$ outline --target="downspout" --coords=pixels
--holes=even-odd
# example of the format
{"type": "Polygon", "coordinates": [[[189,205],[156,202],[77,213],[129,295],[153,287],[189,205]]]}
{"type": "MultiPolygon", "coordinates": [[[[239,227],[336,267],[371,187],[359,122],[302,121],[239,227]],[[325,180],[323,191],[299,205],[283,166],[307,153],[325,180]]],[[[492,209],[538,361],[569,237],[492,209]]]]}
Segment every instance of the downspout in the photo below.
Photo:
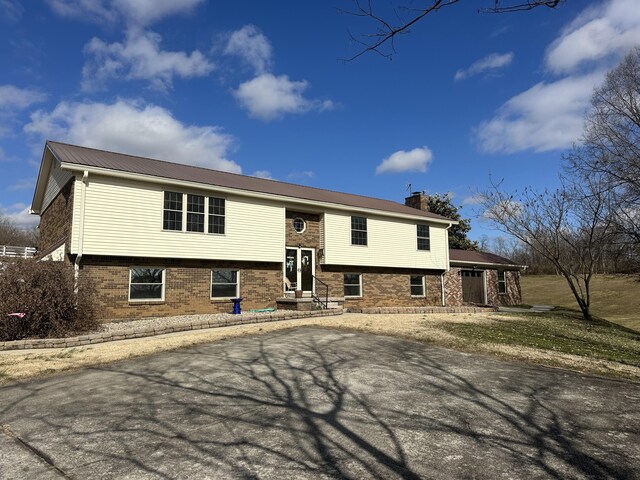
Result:
{"type": "Polygon", "coordinates": [[[445,228],[446,234],[446,246],[445,250],[446,254],[446,269],[441,275],[441,298],[442,306],[445,307],[446,305],[445,278],[445,273],[449,271],[450,269],[449,247],[448,240],[448,231],[452,224],[450,224],[445,228]]]}
{"type": "Polygon", "coordinates": [[[77,282],[79,274],[80,266],[83,254],[84,226],[85,209],[86,197],[86,190],[88,182],[88,178],[89,172],[85,170],[82,178],[80,215],[78,227],[79,230],[78,235],[78,253],[76,257],[74,266],[75,270],[76,286],[77,290],[77,282]]]}

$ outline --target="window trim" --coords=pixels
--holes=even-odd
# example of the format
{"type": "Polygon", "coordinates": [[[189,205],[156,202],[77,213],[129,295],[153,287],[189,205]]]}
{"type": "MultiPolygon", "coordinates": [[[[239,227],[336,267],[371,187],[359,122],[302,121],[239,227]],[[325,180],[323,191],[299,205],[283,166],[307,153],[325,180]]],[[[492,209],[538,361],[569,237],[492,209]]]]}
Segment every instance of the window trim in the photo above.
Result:
{"type": "Polygon", "coordinates": [[[352,246],[363,247],[368,247],[368,221],[366,216],[352,215],[350,217],[350,242],[352,246]],[[354,239],[353,234],[355,232],[364,232],[365,236],[365,243],[354,243],[354,239]],[[364,230],[354,229],[353,224],[354,218],[363,219],[364,221],[364,230]]]}
{"type": "Polygon", "coordinates": [[[185,223],[186,221],[185,214],[184,193],[179,191],[172,190],[166,189],[162,189],[162,198],[161,221],[161,231],[166,232],[181,232],[185,231],[185,223]],[[180,212],[181,216],[180,229],[165,229],[165,223],[164,215],[166,210],[173,212],[180,212]],[[181,202],[181,210],[165,209],[165,194],[170,193],[182,195],[181,202]]]}
{"type": "MultiPolygon", "coordinates": [[[[210,275],[210,284],[209,286],[210,300],[215,301],[221,301],[219,300],[227,301],[233,298],[240,298],[240,269],[228,268],[212,268],[210,275]],[[213,275],[214,271],[223,271],[221,270],[236,272],[236,287],[235,296],[213,297],[213,275]]],[[[229,283],[219,283],[216,285],[232,285],[229,283]]]]}
{"type": "Polygon", "coordinates": [[[207,197],[206,195],[190,193],[183,193],[183,201],[185,218],[184,227],[183,231],[187,233],[205,233],[207,228],[207,197]],[[203,212],[197,212],[189,210],[189,196],[194,197],[202,197],[203,201],[203,212]],[[189,230],[189,214],[194,215],[202,215],[202,231],[196,230],[189,230]],[[184,200],[186,195],[186,201],[184,200]]]}
{"type": "Polygon", "coordinates": [[[296,232],[297,234],[301,234],[305,232],[307,227],[307,222],[301,217],[296,217],[292,219],[292,227],[295,233],[296,232]],[[295,223],[297,220],[301,221],[303,226],[302,230],[298,231],[295,226],[295,223]]]}
{"type": "Polygon", "coordinates": [[[507,288],[506,271],[504,270],[497,270],[498,288],[498,294],[501,295],[506,295],[507,293],[507,288]],[[502,273],[502,281],[500,280],[500,276],[502,273]],[[503,291],[501,291],[501,284],[503,287],[503,291]]]}
{"type": "Polygon", "coordinates": [[[431,251],[430,234],[430,225],[422,223],[418,224],[416,224],[416,249],[419,251],[431,251]],[[426,227],[428,236],[420,236],[419,231],[421,226],[426,227]],[[426,240],[428,243],[428,248],[420,248],[420,240],[426,240]]]}
{"type": "Polygon", "coordinates": [[[208,235],[224,236],[227,232],[227,225],[226,221],[227,215],[227,201],[226,197],[220,196],[206,195],[205,198],[206,203],[205,206],[206,217],[205,232],[208,235]],[[223,233],[209,232],[211,223],[210,221],[212,216],[217,217],[223,217],[223,233]],[[224,204],[224,215],[214,214],[210,213],[211,203],[213,199],[223,200],[224,204]]]}
{"type": "Polygon", "coordinates": [[[362,273],[352,272],[343,272],[343,292],[344,298],[362,298],[363,296],[363,275],[362,273]],[[358,282],[359,290],[359,295],[347,295],[344,291],[344,287],[348,286],[346,285],[353,286],[357,284],[346,284],[344,276],[346,275],[356,275],[358,276],[359,284],[358,282]]]}
{"type": "Polygon", "coordinates": [[[410,296],[414,298],[422,298],[426,297],[426,275],[416,274],[411,274],[409,275],[410,279],[410,296]],[[412,283],[412,277],[420,277],[421,279],[422,294],[418,295],[414,295],[411,290],[415,286],[417,286],[417,284],[412,283]]]}
{"type": "Polygon", "coordinates": [[[133,303],[165,302],[166,280],[166,267],[158,266],[147,266],[133,265],[129,267],[128,299],[128,302],[133,303]],[[134,299],[131,298],[132,273],[134,269],[158,269],[162,271],[161,298],[156,298],[134,299]]]}

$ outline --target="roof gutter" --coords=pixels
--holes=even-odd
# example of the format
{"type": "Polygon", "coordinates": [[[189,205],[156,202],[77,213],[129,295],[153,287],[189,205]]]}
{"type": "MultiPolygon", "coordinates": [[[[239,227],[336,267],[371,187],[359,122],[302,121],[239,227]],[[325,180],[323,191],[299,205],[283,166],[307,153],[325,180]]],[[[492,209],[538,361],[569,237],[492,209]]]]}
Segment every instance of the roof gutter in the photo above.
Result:
{"type": "Polygon", "coordinates": [[[90,173],[124,179],[165,185],[188,186],[195,188],[209,190],[214,189],[220,192],[254,198],[267,199],[280,202],[285,201],[302,205],[330,208],[335,210],[364,212],[382,216],[422,221],[451,226],[459,222],[449,219],[441,219],[397,213],[359,207],[305,199],[281,195],[250,191],[241,189],[166,178],[148,175],[117,171],[104,168],[87,166],[62,162],[61,168],[69,171],[90,173]]]}
{"type": "Polygon", "coordinates": [[[449,264],[453,266],[472,267],[482,267],[505,268],[523,270],[525,270],[529,267],[525,265],[506,264],[482,262],[462,261],[452,260],[449,264]]]}

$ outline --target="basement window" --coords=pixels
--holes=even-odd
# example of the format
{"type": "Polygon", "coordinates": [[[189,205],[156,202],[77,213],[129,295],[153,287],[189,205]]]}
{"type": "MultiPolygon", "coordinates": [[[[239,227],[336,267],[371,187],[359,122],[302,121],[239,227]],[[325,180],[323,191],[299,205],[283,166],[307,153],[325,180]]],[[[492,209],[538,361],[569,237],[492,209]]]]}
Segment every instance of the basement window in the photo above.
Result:
{"type": "Polygon", "coordinates": [[[223,298],[226,299],[239,297],[239,289],[238,272],[237,270],[223,269],[216,269],[212,271],[211,282],[211,299],[219,299],[223,298]]]}
{"type": "Polygon", "coordinates": [[[152,267],[130,267],[129,296],[129,301],[163,301],[165,290],[165,269],[152,267]]]}
{"type": "Polygon", "coordinates": [[[425,297],[425,277],[422,275],[410,275],[410,286],[411,296],[416,297],[425,297]]]}
{"type": "Polygon", "coordinates": [[[362,297],[362,275],[357,273],[344,273],[344,297],[362,297]]]}

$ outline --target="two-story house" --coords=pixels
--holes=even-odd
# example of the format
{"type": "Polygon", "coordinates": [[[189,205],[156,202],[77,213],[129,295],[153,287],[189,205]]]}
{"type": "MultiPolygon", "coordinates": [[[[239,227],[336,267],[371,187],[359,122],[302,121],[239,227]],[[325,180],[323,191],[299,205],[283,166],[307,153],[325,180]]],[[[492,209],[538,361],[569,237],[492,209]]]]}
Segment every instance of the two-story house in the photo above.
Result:
{"type": "MultiPolygon", "coordinates": [[[[411,206],[380,199],[332,191],[49,141],[45,146],[31,210],[40,216],[40,257],[67,261],[93,279],[98,291],[99,313],[102,318],[122,318],[229,311],[230,298],[243,297],[243,308],[293,308],[317,295],[321,303],[327,297],[352,309],[380,306],[440,306],[448,304],[446,286],[453,290],[452,301],[461,304],[462,274],[444,279],[451,272],[447,229],[456,221],[422,210],[414,197],[407,199],[411,206]]],[[[497,303],[515,303],[520,299],[508,297],[497,303]]],[[[506,267],[516,273],[518,269],[503,258],[506,267]]]]}

